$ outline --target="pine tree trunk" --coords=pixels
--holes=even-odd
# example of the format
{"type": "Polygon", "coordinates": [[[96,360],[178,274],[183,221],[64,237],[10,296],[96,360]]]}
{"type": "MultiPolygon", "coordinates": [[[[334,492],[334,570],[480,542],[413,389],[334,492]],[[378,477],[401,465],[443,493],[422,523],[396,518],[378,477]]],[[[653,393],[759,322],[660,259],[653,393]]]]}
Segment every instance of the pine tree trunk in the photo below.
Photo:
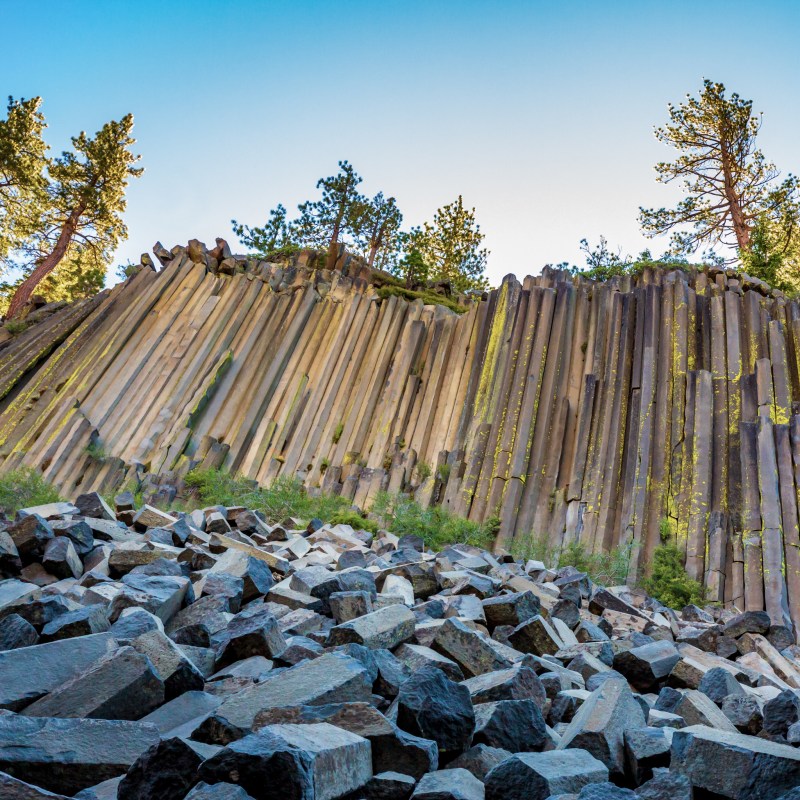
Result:
{"type": "Polygon", "coordinates": [[[338,238],[340,230],[340,220],[337,220],[334,226],[333,231],[329,245],[326,265],[326,269],[333,270],[335,266],[338,256],[338,238]]]}
{"type": "Polygon", "coordinates": [[[72,211],[62,227],[52,252],[43,258],[28,277],[18,287],[10,303],[7,313],[7,319],[12,319],[17,316],[23,307],[27,304],[39,283],[56,268],[63,258],[75,233],[80,217],[84,210],[81,205],[72,211]]]}

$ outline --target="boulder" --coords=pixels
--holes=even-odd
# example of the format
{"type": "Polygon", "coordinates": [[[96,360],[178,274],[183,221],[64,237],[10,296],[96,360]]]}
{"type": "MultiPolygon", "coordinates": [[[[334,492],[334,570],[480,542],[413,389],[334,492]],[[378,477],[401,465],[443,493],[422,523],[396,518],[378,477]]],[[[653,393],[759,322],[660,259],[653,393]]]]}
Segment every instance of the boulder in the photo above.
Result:
{"type": "Polygon", "coordinates": [[[625,773],[624,730],[645,727],[646,723],[644,712],[624,680],[608,679],[586,699],[565,731],[558,746],[560,750],[571,748],[582,748],[604,763],[612,777],[622,777],[625,773]]]}
{"type": "Polygon", "coordinates": [[[548,740],[545,723],[538,705],[532,699],[504,700],[474,705],[475,727],[472,739],[472,744],[482,744],[506,750],[514,753],[536,751],[542,750],[548,740]]]}
{"type": "Polygon", "coordinates": [[[17,711],[79,675],[104,656],[117,649],[117,643],[108,632],[93,635],[35,645],[0,653],[0,708],[17,711]]]}
{"type": "Polygon", "coordinates": [[[440,669],[429,666],[421,669],[404,682],[397,697],[397,724],[404,730],[418,736],[436,741],[440,754],[457,754],[468,747],[475,727],[475,717],[468,689],[462,685],[449,680],[440,669]]]}
{"type": "Polygon", "coordinates": [[[671,748],[671,770],[686,777],[695,789],[701,789],[732,800],[775,800],[800,783],[800,751],[788,745],[780,744],[756,737],[714,729],[700,724],[674,731],[671,748]]]}
{"type": "Polygon", "coordinates": [[[328,644],[333,646],[349,643],[361,644],[371,649],[384,648],[391,649],[413,637],[416,621],[412,612],[404,605],[390,605],[336,626],[329,631],[328,644]]]}
{"type": "Polygon", "coordinates": [[[76,717],[94,719],[125,720],[137,720],[159,706],[164,702],[164,684],[156,672],[150,660],[132,647],[123,646],[103,657],[84,671],[25,708],[24,713],[29,716],[40,717],[76,717]]]}
{"type": "Polygon", "coordinates": [[[450,768],[428,773],[422,777],[411,796],[413,800],[484,800],[485,792],[483,783],[465,769],[459,768],[450,768]]]}
{"type": "Polygon", "coordinates": [[[555,750],[538,753],[522,753],[513,755],[494,768],[485,778],[486,800],[545,800],[553,796],[569,794],[575,795],[586,785],[608,780],[608,770],[603,763],[592,756],[588,751],[581,749],[555,750]]]}
{"type": "Polygon", "coordinates": [[[651,643],[621,651],[613,659],[613,668],[626,677],[633,688],[642,692],[650,691],[669,675],[676,663],[680,660],[680,655],[673,643],[666,641],[656,641],[651,643]]]}
{"type": "Polygon", "coordinates": [[[125,773],[141,754],[159,741],[158,732],[153,726],[136,722],[103,720],[35,718],[18,715],[0,716],[0,769],[14,777],[50,791],[70,796],[85,788],[125,773]]]}
{"type": "Polygon", "coordinates": [[[326,723],[306,725],[270,725],[231,744],[204,762],[197,771],[201,779],[212,784],[218,781],[232,782],[242,787],[256,800],[283,800],[290,797],[299,800],[332,800],[364,786],[372,776],[370,743],[361,737],[326,723]]]}
{"type": "Polygon", "coordinates": [[[197,781],[197,770],[203,760],[194,749],[181,738],[174,737],[162,740],[145,751],[131,766],[119,784],[117,795],[118,800],[182,800],[197,781]]]}

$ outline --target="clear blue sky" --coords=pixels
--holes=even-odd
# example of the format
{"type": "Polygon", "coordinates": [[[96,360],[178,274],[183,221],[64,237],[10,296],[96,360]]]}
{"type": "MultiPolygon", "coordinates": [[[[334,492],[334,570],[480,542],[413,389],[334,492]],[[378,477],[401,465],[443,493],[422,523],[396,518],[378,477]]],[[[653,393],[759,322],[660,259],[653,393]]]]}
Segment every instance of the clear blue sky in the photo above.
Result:
{"type": "Polygon", "coordinates": [[[118,251],[118,261],[135,260],[159,238],[168,247],[195,237],[211,243],[218,234],[232,239],[230,218],[258,224],[279,201],[291,209],[312,194],[316,178],[335,172],[337,159],[348,158],[364,177],[364,191],[395,194],[409,224],[418,224],[460,193],[475,208],[490,251],[490,279],[537,272],[545,262],[579,261],[578,240],[606,235],[610,243],[634,254],[646,245],[636,222],[638,206],[669,203],[675,193],[655,183],[652,164],[669,153],[652,136],[652,126],[665,120],[667,103],[699,89],[703,76],[724,82],[764,111],[761,147],[784,171],[800,172],[800,4],[794,0],[753,2],[552,1],[504,2],[359,0],[268,2],[186,1],[84,2],[0,0],[3,47],[0,92],[17,96],[43,95],[50,143],[60,151],[81,128],[94,132],[105,121],[132,111],[145,174],[130,187],[127,215],[130,237],[118,251]]]}

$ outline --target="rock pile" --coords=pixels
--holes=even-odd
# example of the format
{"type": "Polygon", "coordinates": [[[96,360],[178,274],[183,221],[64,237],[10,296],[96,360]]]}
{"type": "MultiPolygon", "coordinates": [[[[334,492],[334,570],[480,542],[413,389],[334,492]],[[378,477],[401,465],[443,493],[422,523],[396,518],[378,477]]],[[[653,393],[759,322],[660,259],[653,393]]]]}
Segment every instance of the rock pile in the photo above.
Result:
{"type": "Polygon", "coordinates": [[[521,562],[461,544],[428,553],[419,538],[295,520],[272,526],[251,509],[218,506],[172,515],[120,495],[113,510],[93,492],[68,502],[27,509],[0,525],[0,796],[8,800],[75,797],[85,800],[334,800],[563,800],[733,798],[796,799],[800,788],[800,648],[764,613],[687,607],[677,612],[629,587],[600,587],[572,567],[551,571],[538,561],[521,562]]]}

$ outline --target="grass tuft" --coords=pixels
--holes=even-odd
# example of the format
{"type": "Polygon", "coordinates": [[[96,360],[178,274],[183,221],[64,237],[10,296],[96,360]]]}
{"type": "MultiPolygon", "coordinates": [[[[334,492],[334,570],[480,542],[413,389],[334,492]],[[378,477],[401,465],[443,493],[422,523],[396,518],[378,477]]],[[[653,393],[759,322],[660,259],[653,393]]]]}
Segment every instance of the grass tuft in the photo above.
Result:
{"type": "Polygon", "coordinates": [[[9,516],[13,516],[20,509],[61,501],[62,499],[55,487],[44,479],[38,471],[29,467],[21,467],[0,476],[0,510],[9,516]]]}

